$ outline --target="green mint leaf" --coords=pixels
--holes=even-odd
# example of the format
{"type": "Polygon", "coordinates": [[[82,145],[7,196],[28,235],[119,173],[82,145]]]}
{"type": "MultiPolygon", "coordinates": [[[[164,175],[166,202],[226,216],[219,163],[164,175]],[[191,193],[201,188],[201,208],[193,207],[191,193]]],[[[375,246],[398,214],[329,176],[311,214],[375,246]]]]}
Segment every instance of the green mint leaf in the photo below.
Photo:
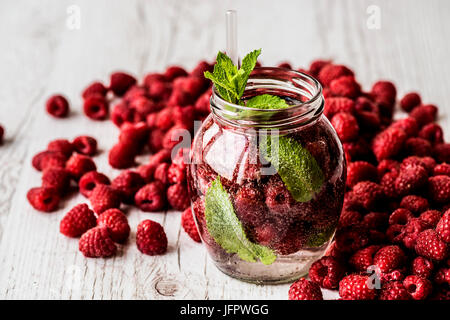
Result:
{"type": "Polygon", "coordinates": [[[321,169],[315,159],[307,149],[302,147],[300,143],[293,139],[285,136],[273,137],[275,136],[266,136],[261,139],[260,144],[260,152],[275,168],[289,191],[295,200],[301,202],[306,202],[312,199],[316,193],[320,191],[324,180],[324,176],[321,169]]]}
{"type": "Polygon", "coordinates": [[[255,262],[259,259],[263,264],[268,265],[275,261],[276,256],[272,250],[266,247],[254,243],[248,240],[243,227],[236,215],[234,211],[233,205],[227,192],[223,187],[220,181],[220,177],[217,177],[212,183],[205,196],[205,218],[208,231],[215,240],[226,252],[238,254],[241,259],[251,262],[255,262]]]}
{"type": "Polygon", "coordinates": [[[330,240],[334,233],[336,226],[334,225],[321,232],[312,234],[307,240],[307,244],[306,242],[307,247],[313,248],[320,247],[330,240]]]}
{"type": "Polygon", "coordinates": [[[284,99],[280,98],[280,97],[267,94],[263,94],[263,95],[256,96],[252,98],[247,101],[246,106],[250,108],[261,109],[279,109],[288,108],[289,106],[284,99]]]}
{"type": "Polygon", "coordinates": [[[242,70],[242,74],[240,78],[239,77],[238,88],[238,93],[240,96],[240,98],[243,94],[249,77],[251,73],[255,67],[257,62],[257,59],[261,53],[261,49],[257,49],[247,54],[242,61],[242,63],[240,71],[242,70]]]}

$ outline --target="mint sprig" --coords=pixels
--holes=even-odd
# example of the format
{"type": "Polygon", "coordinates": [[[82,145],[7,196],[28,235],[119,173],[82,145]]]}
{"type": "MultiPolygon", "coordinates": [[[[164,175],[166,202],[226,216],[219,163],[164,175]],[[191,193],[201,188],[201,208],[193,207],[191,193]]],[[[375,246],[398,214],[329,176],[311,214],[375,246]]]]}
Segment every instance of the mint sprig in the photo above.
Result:
{"type": "Polygon", "coordinates": [[[212,183],[205,195],[205,216],[207,228],[209,232],[214,239],[226,252],[238,254],[241,259],[251,262],[255,262],[259,260],[264,264],[269,265],[275,261],[276,256],[272,250],[267,247],[251,242],[247,237],[241,223],[236,215],[230,198],[227,192],[222,185],[219,176],[212,183]]]}
{"type": "Polygon", "coordinates": [[[257,109],[281,109],[288,108],[289,106],[284,99],[280,98],[280,97],[267,94],[263,94],[263,95],[256,96],[248,100],[246,104],[247,107],[257,109]]]}

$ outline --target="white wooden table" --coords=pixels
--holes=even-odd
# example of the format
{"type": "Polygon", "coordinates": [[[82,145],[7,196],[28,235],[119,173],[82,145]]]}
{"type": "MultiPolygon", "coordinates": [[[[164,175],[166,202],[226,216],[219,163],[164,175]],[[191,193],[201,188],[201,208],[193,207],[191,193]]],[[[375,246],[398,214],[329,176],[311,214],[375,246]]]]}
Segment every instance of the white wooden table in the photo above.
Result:
{"type": "Polygon", "coordinates": [[[239,282],[220,273],[209,260],[202,245],[193,242],[180,228],[179,212],[144,213],[134,209],[129,212],[129,221],[133,231],[141,220],[151,218],[163,224],[169,240],[168,254],[158,257],[144,256],[136,249],[134,231],[128,244],[112,259],[85,259],[78,250],[77,240],[64,237],[59,232],[59,221],[67,210],[85,199],[79,196],[66,200],[61,211],[50,214],[37,213],[28,205],[25,194],[29,188],[40,184],[40,174],[30,166],[32,155],[44,148],[50,140],[59,137],[71,138],[81,134],[90,134],[98,139],[102,153],[95,159],[100,171],[113,176],[118,173],[109,168],[106,159],[107,151],[117,139],[117,129],[109,122],[92,122],[82,115],[80,92],[85,85],[94,79],[107,80],[110,71],[122,69],[141,77],[147,72],[162,70],[170,64],[179,64],[191,69],[201,58],[213,59],[217,51],[224,48],[224,11],[231,8],[237,9],[239,16],[239,45],[241,54],[256,48],[263,48],[262,60],[267,66],[287,59],[297,67],[306,66],[316,57],[332,58],[353,68],[365,89],[380,78],[395,80],[400,94],[418,88],[426,102],[433,102],[441,107],[440,120],[449,141],[450,89],[450,19],[450,4],[447,0],[413,1],[333,1],[206,1],[166,1],[57,0],[39,1],[1,0],[0,5],[0,121],[6,128],[6,143],[0,147],[0,298],[85,299],[286,299],[289,285],[259,286],[239,282]],[[62,92],[70,98],[73,112],[68,120],[55,120],[45,113],[44,104],[47,97],[54,92],[62,92]],[[73,4],[80,9],[80,29],[70,29],[67,24],[73,4]],[[380,14],[380,29],[370,29],[376,25],[377,9],[380,14]]]}

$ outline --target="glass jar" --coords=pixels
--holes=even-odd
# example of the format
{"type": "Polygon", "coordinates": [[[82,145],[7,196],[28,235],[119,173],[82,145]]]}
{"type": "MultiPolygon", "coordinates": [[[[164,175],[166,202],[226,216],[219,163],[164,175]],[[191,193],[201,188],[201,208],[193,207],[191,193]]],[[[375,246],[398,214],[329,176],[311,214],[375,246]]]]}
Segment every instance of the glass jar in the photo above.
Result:
{"type": "Polygon", "coordinates": [[[324,254],[334,235],[342,207],[345,188],[346,164],[341,144],[333,128],[322,112],[324,105],[321,86],[317,80],[305,74],[287,69],[262,67],[255,69],[250,76],[242,99],[245,101],[254,96],[265,94],[275,95],[284,99],[290,107],[282,109],[256,109],[230,103],[222,99],[214,87],[210,102],[211,112],[195,135],[188,167],[188,181],[193,213],[201,238],[216,266],[227,275],[252,283],[282,283],[291,281],[306,274],[311,264],[324,254]],[[271,146],[279,146],[270,157],[266,147],[269,140],[271,146]]]}

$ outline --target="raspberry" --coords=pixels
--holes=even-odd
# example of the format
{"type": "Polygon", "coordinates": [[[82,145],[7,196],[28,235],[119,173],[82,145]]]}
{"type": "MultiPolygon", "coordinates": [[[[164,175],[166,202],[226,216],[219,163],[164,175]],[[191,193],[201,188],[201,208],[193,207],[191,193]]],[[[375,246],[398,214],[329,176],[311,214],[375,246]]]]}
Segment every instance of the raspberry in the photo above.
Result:
{"type": "Polygon", "coordinates": [[[199,115],[205,114],[209,114],[210,112],[210,102],[211,92],[208,91],[203,94],[197,99],[195,104],[194,107],[196,114],[201,114],[199,115]]]}
{"type": "Polygon", "coordinates": [[[399,224],[392,224],[394,225],[390,225],[386,231],[386,236],[388,240],[392,243],[398,243],[398,244],[402,243],[404,235],[404,226],[399,224]]]}
{"type": "Polygon", "coordinates": [[[444,204],[450,202],[450,176],[438,175],[428,179],[428,192],[431,200],[435,202],[444,204]]]}
{"type": "Polygon", "coordinates": [[[412,195],[408,195],[403,198],[400,203],[400,207],[406,209],[410,211],[414,214],[418,214],[428,209],[429,205],[428,200],[419,196],[412,195]]]}
{"type": "Polygon", "coordinates": [[[239,219],[243,224],[249,234],[252,234],[251,230],[260,226],[260,230],[255,230],[262,234],[269,232],[266,227],[261,227],[264,222],[264,215],[260,214],[265,210],[264,202],[264,198],[261,191],[253,186],[252,184],[244,184],[236,193],[233,200],[236,214],[239,219]]]}
{"type": "Polygon", "coordinates": [[[118,169],[125,169],[134,166],[135,162],[135,158],[136,152],[133,146],[126,144],[118,143],[110,149],[108,156],[108,160],[111,167],[118,169]]]}
{"type": "Polygon", "coordinates": [[[418,123],[421,127],[427,124],[435,121],[438,112],[438,108],[433,105],[429,104],[427,105],[422,105],[418,106],[411,111],[410,116],[416,119],[418,123]]]}
{"type": "Polygon", "coordinates": [[[434,282],[441,285],[443,284],[450,285],[450,268],[447,268],[443,267],[437,271],[434,277],[434,282]]]}
{"type": "Polygon", "coordinates": [[[117,248],[110,236],[109,231],[106,227],[96,227],[89,230],[82,235],[79,241],[79,249],[85,257],[97,258],[102,257],[109,257],[115,254],[117,250],[117,248]]]}
{"type": "Polygon", "coordinates": [[[177,184],[171,185],[167,190],[167,199],[170,205],[175,209],[181,211],[185,210],[190,204],[190,199],[188,193],[187,188],[184,184],[178,183],[177,184]]]}
{"type": "Polygon", "coordinates": [[[435,123],[429,123],[422,127],[419,133],[418,134],[419,137],[427,140],[433,145],[439,144],[444,142],[443,133],[441,126],[435,123]]]}
{"type": "Polygon", "coordinates": [[[91,205],[93,209],[97,214],[101,214],[103,212],[108,209],[115,208],[119,208],[121,203],[119,194],[111,187],[107,185],[101,184],[97,184],[93,190],[89,198],[91,205]]]}
{"type": "Polygon", "coordinates": [[[63,154],[68,158],[71,156],[74,150],[74,147],[72,143],[65,139],[58,139],[52,141],[48,144],[47,149],[49,151],[55,152],[59,152],[63,154]]]}
{"type": "Polygon", "coordinates": [[[414,165],[408,165],[401,168],[398,176],[395,181],[395,187],[398,195],[402,196],[413,193],[419,190],[423,186],[427,183],[428,179],[428,175],[426,170],[422,166],[414,165]]]}
{"type": "Polygon", "coordinates": [[[319,284],[322,288],[333,289],[338,287],[340,281],[344,275],[345,270],[339,261],[332,257],[323,257],[312,264],[309,271],[309,276],[312,282],[319,284]]]}
{"type": "Polygon", "coordinates": [[[194,112],[195,110],[193,106],[187,106],[181,107],[177,106],[173,108],[173,117],[175,125],[178,125],[186,128],[193,129],[194,121],[194,112]]]}
{"type": "Polygon", "coordinates": [[[435,159],[439,162],[443,162],[450,163],[450,143],[444,143],[440,144],[436,144],[438,145],[434,146],[433,153],[435,159]]]}
{"type": "Polygon", "coordinates": [[[176,125],[166,132],[163,139],[163,147],[166,149],[171,149],[183,141],[188,137],[190,137],[190,132],[184,127],[176,125]]]}
{"type": "Polygon", "coordinates": [[[95,94],[96,95],[91,95],[86,98],[83,105],[83,110],[86,116],[93,120],[103,120],[107,118],[109,110],[108,102],[105,97],[101,95],[95,94]]]}
{"type": "Polygon", "coordinates": [[[373,86],[371,90],[371,94],[374,98],[375,102],[379,103],[380,111],[384,116],[391,118],[396,98],[396,89],[393,83],[386,81],[377,81],[373,86]]]}
{"type": "Polygon", "coordinates": [[[381,122],[378,112],[362,111],[357,110],[355,115],[358,121],[359,126],[361,130],[362,131],[371,133],[378,130],[380,126],[381,122]]]}
{"type": "Polygon", "coordinates": [[[295,201],[291,194],[284,184],[279,175],[275,175],[270,178],[264,189],[265,198],[265,202],[270,211],[274,213],[281,214],[288,214],[292,209],[295,203],[295,201]]]}
{"type": "Polygon", "coordinates": [[[391,246],[386,246],[382,248],[375,254],[373,262],[374,262],[374,265],[378,266],[381,272],[388,273],[393,271],[402,267],[406,259],[404,252],[398,246],[394,245],[389,245],[391,246]]]}
{"type": "Polygon", "coordinates": [[[138,224],[136,238],[136,243],[139,250],[143,253],[149,255],[159,255],[165,253],[167,249],[167,238],[163,228],[159,223],[149,220],[145,220],[138,224]]]}
{"type": "Polygon", "coordinates": [[[352,253],[366,246],[369,241],[368,237],[367,232],[364,228],[353,226],[349,226],[351,227],[344,228],[337,231],[335,239],[337,248],[341,251],[345,253],[352,253]]]}
{"type": "Polygon", "coordinates": [[[432,172],[435,165],[435,161],[432,158],[426,157],[411,156],[404,159],[403,160],[401,164],[401,169],[410,166],[421,166],[425,169],[426,169],[428,173],[432,172]]]}
{"type": "Polygon", "coordinates": [[[310,65],[308,73],[315,77],[317,77],[320,72],[322,68],[331,63],[331,61],[327,60],[314,60],[310,65]]]}
{"type": "Polygon", "coordinates": [[[392,171],[387,173],[383,175],[380,181],[380,184],[383,190],[383,191],[387,198],[394,199],[398,197],[397,191],[395,187],[395,182],[399,174],[398,170],[394,170],[392,171]]]}
{"type": "Polygon", "coordinates": [[[33,207],[35,209],[39,211],[46,212],[50,212],[55,211],[58,207],[60,199],[55,189],[42,187],[36,187],[38,188],[33,188],[29,190],[27,194],[27,198],[29,202],[33,207]]]}
{"type": "Polygon", "coordinates": [[[446,257],[448,252],[447,244],[439,238],[438,233],[432,229],[428,229],[421,232],[418,236],[416,240],[415,249],[417,254],[426,258],[438,261],[444,260],[446,257]]]}
{"type": "Polygon", "coordinates": [[[416,275],[410,275],[403,280],[403,284],[405,288],[414,300],[423,300],[427,298],[431,292],[432,290],[432,285],[430,281],[426,279],[416,275]]]}
{"type": "Polygon", "coordinates": [[[91,156],[95,155],[97,151],[97,142],[95,138],[88,136],[78,136],[80,137],[76,137],[73,141],[72,144],[76,152],[77,152],[84,155],[91,156]]]}
{"type": "Polygon", "coordinates": [[[79,204],[72,208],[63,218],[60,223],[60,232],[65,235],[69,237],[78,237],[90,229],[96,227],[96,218],[94,212],[90,210],[87,204],[79,204]]]}
{"type": "Polygon", "coordinates": [[[128,170],[122,172],[114,179],[113,179],[111,184],[114,189],[119,193],[123,202],[131,205],[134,201],[134,197],[136,193],[145,183],[144,179],[136,172],[128,170]]]}
{"type": "Polygon", "coordinates": [[[336,114],[342,112],[350,113],[350,114],[354,113],[355,106],[354,101],[348,98],[342,97],[330,97],[325,100],[325,104],[323,114],[329,119],[330,119],[336,114]]]}
{"type": "Polygon", "coordinates": [[[169,129],[173,126],[173,123],[172,108],[167,108],[160,111],[157,116],[156,123],[156,127],[160,129],[165,131],[169,129]]]}
{"type": "Polygon", "coordinates": [[[410,294],[408,292],[401,281],[394,281],[393,282],[389,282],[385,283],[381,289],[379,300],[410,300],[411,298],[410,294]]]}
{"type": "Polygon", "coordinates": [[[339,228],[349,227],[349,226],[358,224],[362,221],[362,216],[358,211],[344,210],[344,212],[343,210],[339,219],[339,225],[338,223],[339,228]]]}
{"type": "Polygon", "coordinates": [[[62,118],[67,117],[67,116],[69,112],[69,104],[67,100],[64,96],[60,95],[53,95],[47,100],[46,105],[46,109],[49,114],[53,116],[58,118],[62,118]]]}
{"type": "Polygon", "coordinates": [[[85,99],[92,95],[93,95],[97,94],[102,96],[106,96],[107,92],[107,88],[100,82],[93,82],[87,87],[83,90],[82,94],[82,98],[85,99]]]}
{"type": "Polygon", "coordinates": [[[105,175],[96,171],[89,171],[82,176],[79,181],[78,184],[80,192],[82,195],[88,198],[91,196],[93,190],[96,186],[100,184],[108,185],[111,183],[110,182],[109,178],[105,175]]]}
{"type": "Polygon", "coordinates": [[[171,165],[167,163],[160,163],[156,168],[154,172],[154,178],[162,183],[162,184],[167,185],[169,184],[168,176],[168,172],[169,168],[171,165]]]}
{"type": "Polygon", "coordinates": [[[66,164],[66,168],[74,179],[78,180],[81,176],[90,171],[94,171],[96,170],[96,166],[94,162],[90,157],[82,155],[75,153],[69,159],[66,164]]]}
{"type": "Polygon", "coordinates": [[[445,175],[450,177],[450,164],[444,163],[437,165],[433,168],[433,175],[437,176],[438,175],[445,175]]]}
{"type": "Polygon", "coordinates": [[[357,162],[350,163],[347,168],[347,186],[352,187],[359,182],[364,181],[377,181],[377,168],[371,164],[367,162],[363,161],[355,161],[357,162]]]}
{"type": "Polygon", "coordinates": [[[368,181],[364,181],[356,184],[353,188],[353,195],[356,202],[364,208],[368,210],[374,209],[377,205],[384,197],[384,193],[382,187],[378,184],[368,181]]]}
{"type": "Polygon", "coordinates": [[[134,149],[136,154],[143,148],[147,141],[150,130],[145,122],[139,122],[137,123],[126,123],[122,125],[120,129],[119,142],[121,144],[127,145],[129,149],[134,149]]]}
{"type": "Polygon", "coordinates": [[[392,213],[389,218],[389,224],[392,225],[396,224],[399,225],[405,225],[415,216],[408,210],[403,208],[399,208],[392,212],[392,213]]]}
{"type": "Polygon", "coordinates": [[[431,296],[431,300],[439,300],[446,301],[450,300],[450,288],[449,288],[445,286],[443,286],[436,288],[436,289],[432,297],[431,296]]]}
{"type": "Polygon", "coordinates": [[[135,195],[135,203],[142,211],[149,212],[153,212],[162,210],[166,205],[166,201],[164,185],[159,181],[155,181],[146,185],[139,189],[135,195]]]}
{"type": "Polygon", "coordinates": [[[387,129],[378,134],[372,141],[372,149],[378,161],[396,156],[401,150],[406,139],[406,133],[402,129],[396,128],[387,128],[387,129]]]}
{"type": "Polygon", "coordinates": [[[359,250],[354,253],[351,257],[349,261],[349,264],[357,271],[363,272],[367,272],[368,268],[373,265],[373,260],[374,256],[380,248],[380,246],[378,245],[372,245],[365,248],[359,250]]]}
{"type": "Polygon", "coordinates": [[[172,163],[169,168],[167,174],[168,179],[169,183],[173,184],[177,183],[181,183],[185,182],[186,178],[186,168],[185,164],[179,165],[172,163]]]}
{"type": "Polygon", "coordinates": [[[441,239],[447,243],[450,243],[450,209],[443,214],[443,215],[440,219],[436,227],[436,231],[439,235],[441,239]]]}
{"type": "Polygon", "coordinates": [[[339,294],[343,300],[374,300],[377,294],[376,290],[369,288],[370,280],[369,276],[363,275],[354,274],[350,274],[342,279],[339,284],[339,294]]]}
{"type": "Polygon", "coordinates": [[[195,99],[201,94],[204,89],[204,85],[205,81],[201,78],[197,77],[178,77],[173,83],[173,87],[175,91],[180,90],[188,95],[190,99],[195,99]]]}
{"type": "Polygon", "coordinates": [[[160,108],[159,104],[156,103],[146,97],[142,96],[133,99],[130,103],[130,107],[134,109],[140,116],[140,117],[144,119],[147,115],[151,113],[159,110],[160,108]]]}
{"type": "Polygon", "coordinates": [[[333,80],[343,76],[354,76],[354,75],[353,71],[352,71],[345,66],[341,65],[335,65],[330,63],[330,64],[325,65],[320,71],[318,75],[318,78],[322,84],[326,87],[330,85],[333,80]]]}
{"type": "MultiPolygon", "coordinates": [[[[135,99],[144,98],[148,98],[148,95],[147,88],[143,86],[133,85],[126,92],[123,96],[123,100],[126,104],[131,105],[135,99]]],[[[134,109],[134,106],[129,106],[134,109]]]]}
{"type": "Polygon", "coordinates": [[[152,130],[151,130],[148,141],[148,146],[151,152],[156,152],[160,151],[163,147],[163,141],[165,134],[163,130],[156,128],[152,130]]]}
{"type": "Polygon", "coordinates": [[[149,89],[149,96],[153,99],[154,99],[158,101],[162,100],[163,101],[167,100],[170,96],[172,91],[172,84],[161,81],[154,81],[151,85],[149,89]]]}
{"type": "Polygon", "coordinates": [[[419,127],[417,122],[414,118],[410,117],[395,121],[390,127],[393,128],[403,129],[408,137],[413,137],[417,135],[419,131],[419,127]]]}
{"type": "Polygon", "coordinates": [[[430,227],[436,227],[442,215],[441,212],[440,212],[436,210],[427,210],[420,214],[419,219],[427,223],[430,227]]]}
{"type": "Polygon", "coordinates": [[[431,144],[427,140],[420,138],[414,138],[414,137],[406,140],[404,146],[405,153],[408,155],[413,155],[421,157],[428,156],[432,155],[432,148],[431,144]]]}
{"type": "Polygon", "coordinates": [[[323,296],[320,287],[315,283],[304,278],[301,278],[292,284],[289,289],[288,298],[290,300],[323,300],[323,296]]]}
{"type": "Polygon", "coordinates": [[[118,127],[120,128],[123,124],[128,122],[131,123],[135,122],[136,118],[139,118],[134,109],[129,108],[125,103],[121,102],[120,102],[113,107],[111,114],[111,119],[114,124],[118,127]]]}
{"type": "Polygon", "coordinates": [[[159,164],[165,162],[170,162],[171,160],[171,151],[169,150],[165,150],[163,149],[154,154],[150,156],[149,163],[149,165],[155,166],[155,167],[159,164]]]}
{"type": "Polygon", "coordinates": [[[130,231],[130,227],[129,226],[128,221],[124,213],[118,209],[109,209],[105,211],[98,217],[97,222],[98,226],[107,227],[111,238],[115,242],[120,243],[124,243],[127,239],[129,235],[130,231]]]}
{"type": "Polygon", "coordinates": [[[136,170],[137,173],[141,176],[143,180],[147,183],[151,182],[153,180],[153,176],[155,169],[155,167],[151,165],[147,164],[143,164],[145,165],[140,165],[136,170]]]}
{"type": "Polygon", "coordinates": [[[35,169],[39,171],[41,171],[47,168],[54,167],[60,168],[64,168],[66,163],[66,156],[60,152],[47,151],[43,151],[35,155],[32,160],[32,164],[35,169]]]}
{"type": "Polygon", "coordinates": [[[419,276],[423,278],[429,278],[433,272],[434,266],[432,261],[428,259],[419,256],[414,259],[411,265],[411,274],[419,276]]]}
{"type": "Polygon", "coordinates": [[[339,138],[344,142],[348,142],[356,139],[358,135],[359,131],[359,127],[357,122],[355,118],[350,114],[341,112],[334,115],[331,120],[331,123],[335,129],[338,134],[339,138]]]}
{"type": "Polygon", "coordinates": [[[120,72],[116,72],[110,75],[110,82],[109,89],[113,91],[113,93],[117,96],[121,96],[131,87],[137,83],[136,79],[132,76],[126,73],[120,72]]]}
{"type": "Polygon", "coordinates": [[[143,82],[145,86],[149,88],[150,87],[156,82],[164,82],[168,80],[165,76],[164,74],[158,73],[148,73],[144,78],[143,82]]]}
{"type": "Polygon", "coordinates": [[[189,75],[194,77],[198,77],[203,78],[204,76],[204,72],[208,71],[212,72],[213,70],[213,64],[211,64],[206,61],[200,61],[195,68],[191,71],[189,75]]]}
{"type": "Polygon", "coordinates": [[[188,72],[187,74],[186,70],[179,66],[169,66],[171,67],[167,68],[165,74],[164,72],[164,76],[168,81],[172,81],[175,79],[179,77],[183,77],[188,75],[188,72]]]}
{"type": "Polygon", "coordinates": [[[201,242],[201,240],[194,220],[191,208],[187,208],[182,214],[181,219],[181,224],[186,233],[195,241],[197,242],[201,242]]]}
{"type": "Polygon", "coordinates": [[[356,82],[354,76],[343,76],[333,80],[330,84],[330,89],[333,95],[351,98],[356,98],[360,93],[361,89],[360,85],[356,82]]]}
{"type": "Polygon", "coordinates": [[[417,106],[421,104],[421,98],[419,94],[415,92],[413,92],[406,94],[400,101],[400,105],[402,109],[406,112],[410,112],[411,111],[417,106]]]}
{"type": "Polygon", "coordinates": [[[60,168],[51,167],[43,170],[42,181],[42,187],[47,188],[53,188],[59,195],[63,195],[69,190],[70,184],[70,174],[66,169],[60,168]]]}

